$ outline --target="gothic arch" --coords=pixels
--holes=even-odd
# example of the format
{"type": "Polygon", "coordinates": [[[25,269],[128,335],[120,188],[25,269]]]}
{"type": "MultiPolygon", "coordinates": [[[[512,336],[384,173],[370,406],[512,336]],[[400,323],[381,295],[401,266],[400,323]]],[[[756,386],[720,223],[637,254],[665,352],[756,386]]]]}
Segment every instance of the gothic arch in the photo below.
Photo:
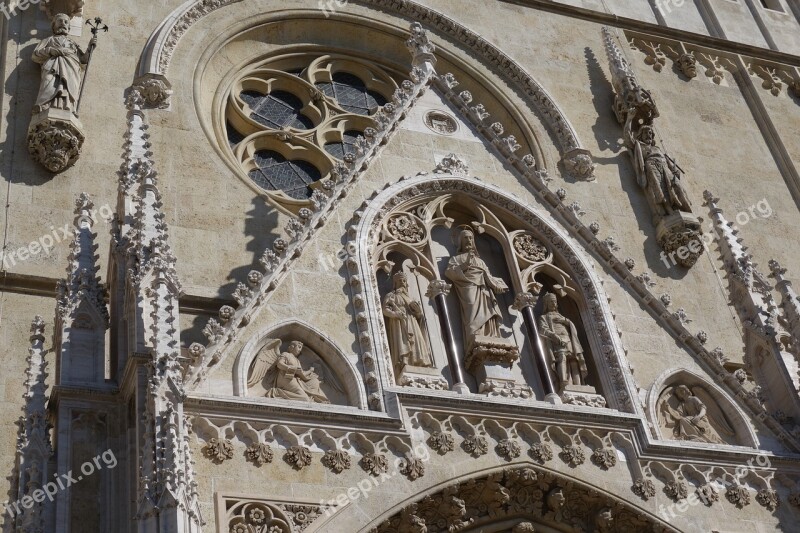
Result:
{"type": "Polygon", "coordinates": [[[233,388],[235,396],[246,396],[248,372],[253,360],[269,339],[299,340],[313,351],[334,373],[346,392],[348,405],[362,409],[367,409],[367,401],[364,384],[359,372],[333,340],[312,325],[299,320],[286,320],[272,325],[258,332],[244,345],[235,361],[233,369],[233,388]]]}
{"type": "MultiPolygon", "coordinates": [[[[416,21],[456,40],[499,72],[506,81],[520,90],[542,119],[548,131],[558,143],[560,153],[567,169],[585,179],[593,179],[593,170],[590,153],[582,144],[575,129],[560,106],[539,82],[509,56],[485,39],[456,21],[437,11],[409,0],[401,2],[394,0],[355,0],[359,3],[416,21]]],[[[164,104],[169,95],[171,85],[167,78],[167,74],[173,54],[181,38],[193,25],[214,11],[245,0],[187,0],[170,14],[152,33],[140,56],[136,84],[151,85],[159,95],[153,98],[158,105],[164,104]]],[[[300,11],[305,18],[357,18],[342,13],[312,12],[300,11]]],[[[291,12],[281,11],[280,16],[284,20],[291,12]]]]}
{"type": "MultiPolygon", "coordinates": [[[[718,386],[712,383],[699,374],[684,368],[672,368],[663,372],[655,381],[650,388],[647,395],[647,415],[656,437],[663,440],[672,440],[669,435],[665,435],[659,422],[658,405],[660,397],[667,387],[683,384],[691,388],[699,386],[703,388],[717,404],[735,432],[735,440],[737,445],[753,448],[759,448],[759,441],[753,428],[744,412],[730,396],[718,386]]],[[[689,445],[708,446],[703,443],[686,443],[689,445]]]]}
{"type": "MultiPolygon", "coordinates": [[[[628,412],[640,413],[640,409],[632,399],[635,390],[619,339],[609,332],[616,331],[607,299],[597,278],[580,248],[564,230],[548,221],[534,208],[496,187],[482,181],[455,174],[440,168],[435,175],[423,173],[415,177],[406,178],[380,192],[357,214],[359,224],[350,230],[351,239],[349,247],[353,256],[347,261],[350,270],[359,280],[354,306],[363,310],[357,320],[361,344],[369,350],[364,355],[370,361],[364,366],[375,365],[383,387],[395,388],[391,372],[386,362],[391,360],[380,304],[380,296],[373,253],[376,245],[376,236],[387,219],[395,213],[395,208],[409,202],[438,197],[460,197],[465,202],[476,202],[485,206],[487,210],[518,221],[528,230],[539,238],[562,259],[564,273],[572,277],[574,284],[570,287],[573,303],[577,306],[590,343],[599,379],[609,407],[628,412]]],[[[514,287],[518,292],[522,287],[514,287]]]]}
{"type": "MultiPolygon", "coordinates": [[[[515,532],[538,531],[555,532],[559,531],[636,532],[668,532],[677,531],[664,521],[644,510],[618,498],[601,489],[578,481],[531,463],[519,463],[470,474],[435,486],[421,493],[415,494],[385,513],[362,530],[380,533],[424,530],[424,526],[430,531],[446,531],[448,526],[456,526],[458,531],[475,532],[505,532],[523,524],[532,524],[534,529],[512,529],[515,532]]],[[[337,521],[335,516],[321,526],[334,529],[337,521]]]]}

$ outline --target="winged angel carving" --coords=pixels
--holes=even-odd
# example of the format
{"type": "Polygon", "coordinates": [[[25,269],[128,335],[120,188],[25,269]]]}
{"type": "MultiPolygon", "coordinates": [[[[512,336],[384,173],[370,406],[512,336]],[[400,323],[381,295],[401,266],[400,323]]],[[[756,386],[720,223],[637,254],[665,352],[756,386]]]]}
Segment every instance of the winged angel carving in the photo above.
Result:
{"type": "Polygon", "coordinates": [[[293,341],[289,343],[286,352],[281,352],[280,348],[282,343],[281,339],[268,339],[266,343],[251,365],[247,384],[249,389],[259,384],[266,390],[265,396],[271,398],[278,398],[318,403],[331,403],[328,397],[321,387],[323,383],[331,386],[336,392],[343,393],[336,380],[328,378],[330,370],[326,369],[326,365],[320,361],[319,368],[312,367],[307,370],[303,369],[299,358],[304,346],[301,341],[293,341]]]}
{"type": "Polygon", "coordinates": [[[702,386],[696,386],[691,389],[686,385],[680,385],[669,387],[662,392],[659,402],[659,417],[662,427],[672,430],[673,438],[680,440],[721,444],[734,439],[735,431],[730,425],[716,402],[702,386]]]}

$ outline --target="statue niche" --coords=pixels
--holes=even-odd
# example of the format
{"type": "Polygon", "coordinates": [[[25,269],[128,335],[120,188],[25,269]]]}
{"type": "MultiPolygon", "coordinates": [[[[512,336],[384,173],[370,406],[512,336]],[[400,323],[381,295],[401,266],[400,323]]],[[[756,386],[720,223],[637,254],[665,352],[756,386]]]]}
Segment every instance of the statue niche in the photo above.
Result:
{"type": "Polygon", "coordinates": [[[559,393],[563,392],[569,386],[576,387],[587,386],[586,380],[588,371],[575,324],[559,312],[557,297],[554,293],[548,293],[543,296],[544,304],[544,312],[539,320],[539,327],[549,359],[551,368],[554,372],[558,382],[559,393]]]}
{"type": "Polygon", "coordinates": [[[481,258],[476,247],[474,234],[471,230],[465,229],[459,233],[458,254],[450,258],[445,275],[453,284],[460,306],[461,323],[464,333],[464,344],[466,356],[465,367],[472,370],[488,359],[511,363],[519,357],[518,348],[503,338],[500,329],[503,317],[495,295],[507,292],[509,288],[501,278],[493,276],[485,262],[481,258]]]}
{"type": "Polygon", "coordinates": [[[720,444],[735,443],[735,432],[717,403],[705,389],[698,385],[691,388],[684,384],[665,388],[659,397],[657,405],[658,419],[664,433],[676,440],[720,444]]]}
{"type": "Polygon", "coordinates": [[[304,344],[296,340],[289,343],[286,351],[281,351],[282,340],[278,339],[267,339],[266,343],[255,358],[250,366],[247,380],[248,394],[268,397],[316,403],[332,403],[329,395],[339,397],[345,393],[331,371],[320,357],[306,349],[304,354],[304,344]],[[307,370],[302,364],[307,361],[307,370]]]}

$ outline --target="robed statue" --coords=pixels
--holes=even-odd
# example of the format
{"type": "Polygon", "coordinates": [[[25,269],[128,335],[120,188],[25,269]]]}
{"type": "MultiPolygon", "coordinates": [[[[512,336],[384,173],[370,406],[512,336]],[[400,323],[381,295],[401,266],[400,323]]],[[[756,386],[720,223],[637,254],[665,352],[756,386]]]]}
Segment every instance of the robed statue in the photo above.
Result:
{"type": "Polygon", "coordinates": [[[394,290],[386,295],[383,302],[383,313],[387,320],[386,324],[390,347],[390,352],[394,357],[396,366],[400,369],[405,365],[420,367],[434,367],[432,353],[427,338],[423,313],[421,305],[409,296],[407,275],[401,271],[393,276],[394,290]]]}
{"type": "Polygon", "coordinates": [[[51,24],[53,35],[41,41],[33,52],[33,60],[42,65],[41,83],[33,112],[35,114],[51,108],[74,111],[80,92],[82,80],[82,65],[87,64],[91,50],[96,46],[97,40],[96,34],[90,41],[88,50],[84,52],[68,35],[70,27],[70,17],[62,13],[55,16],[51,24]]]}
{"type": "Polygon", "coordinates": [[[557,298],[554,293],[546,293],[544,297],[544,312],[539,320],[539,329],[549,356],[550,365],[559,382],[559,391],[570,385],[585,386],[588,372],[582,347],[578,337],[577,329],[572,321],[565,317],[559,312],[557,298]]]}
{"type": "Polygon", "coordinates": [[[665,393],[659,410],[662,424],[672,431],[674,439],[680,440],[721,444],[726,444],[725,440],[720,436],[720,432],[730,437],[735,435],[734,429],[730,427],[724,415],[710,396],[706,393],[702,387],[696,387],[692,390],[686,385],[681,384],[665,393]],[[713,427],[710,420],[714,421],[713,427]]]}
{"type": "Polygon", "coordinates": [[[501,338],[502,314],[494,293],[504,293],[509,289],[501,278],[492,276],[486,264],[480,257],[476,247],[474,233],[468,228],[460,232],[458,254],[450,259],[445,275],[453,284],[460,303],[462,323],[468,345],[478,336],[501,338]]]}
{"type": "MultiPolygon", "coordinates": [[[[319,403],[331,403],[321,388],[324,378],[319,376],[313,367],[308,370],[303,369],[299,359],[300,354],[303,349],[303,343],[299,341],[291,341],[285,353],[280,351],[281,339],[269,339],[252,364],[250,370],[247,384],[249,388],[261,383],[266,392],[265,396],[271,398],[278,398],[319,403]]],[[[325,381],[336,387],[335,380],[325,381]]],[[[319,370],[324,374],[324,366],[319,370]]]]}
{"type": "Polygon", "coordinates": [[[638,109],[632,108],[628,110],[627,120],[624,127],[625,139],[633,154],[638,185],[643,188],[654,217],[658,220],[677,211],[692,213],[692,208],[688,195],[681,180],[681,170],[672,158],[657,145],[653,127],[648,124],[642,125],[634,132],[634,122],[637,118],[638,109]]]}

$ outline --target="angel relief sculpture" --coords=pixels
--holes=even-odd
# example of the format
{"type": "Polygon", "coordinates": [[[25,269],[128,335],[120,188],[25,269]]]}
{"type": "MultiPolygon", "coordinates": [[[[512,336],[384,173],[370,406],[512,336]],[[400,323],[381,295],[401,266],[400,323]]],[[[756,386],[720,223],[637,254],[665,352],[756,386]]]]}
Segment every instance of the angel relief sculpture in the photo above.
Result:
{"type": "Polygon", "coordinates": [[[326,380],[327,373],[323,362],[319,369],[312,367],[307,370],[303,369],[299,358],[304,346],[301,341],[293,341],[289,343],[286,352],[280,352],[281,339],[269,339],[251,365],[248,377],[248,389],[261,385],[266,392],[265,397],[320,403],[331,403],[328,397],[321,387],[324,382],[332,386],[335,390],[342,392],[335,380],[326,380]]]}
{"type": "Polygon", "coordinates": [[[711,396],[701,386],[696,386],[692,389],[682,384],[677,386],[667,388],[661,395],[659,402],[659,417],[662,427],[672,431],[673,439],[680,440],[720,444],[724,444],[735,437],[735,431],[729,424],[725,416],[711,396]]]}

